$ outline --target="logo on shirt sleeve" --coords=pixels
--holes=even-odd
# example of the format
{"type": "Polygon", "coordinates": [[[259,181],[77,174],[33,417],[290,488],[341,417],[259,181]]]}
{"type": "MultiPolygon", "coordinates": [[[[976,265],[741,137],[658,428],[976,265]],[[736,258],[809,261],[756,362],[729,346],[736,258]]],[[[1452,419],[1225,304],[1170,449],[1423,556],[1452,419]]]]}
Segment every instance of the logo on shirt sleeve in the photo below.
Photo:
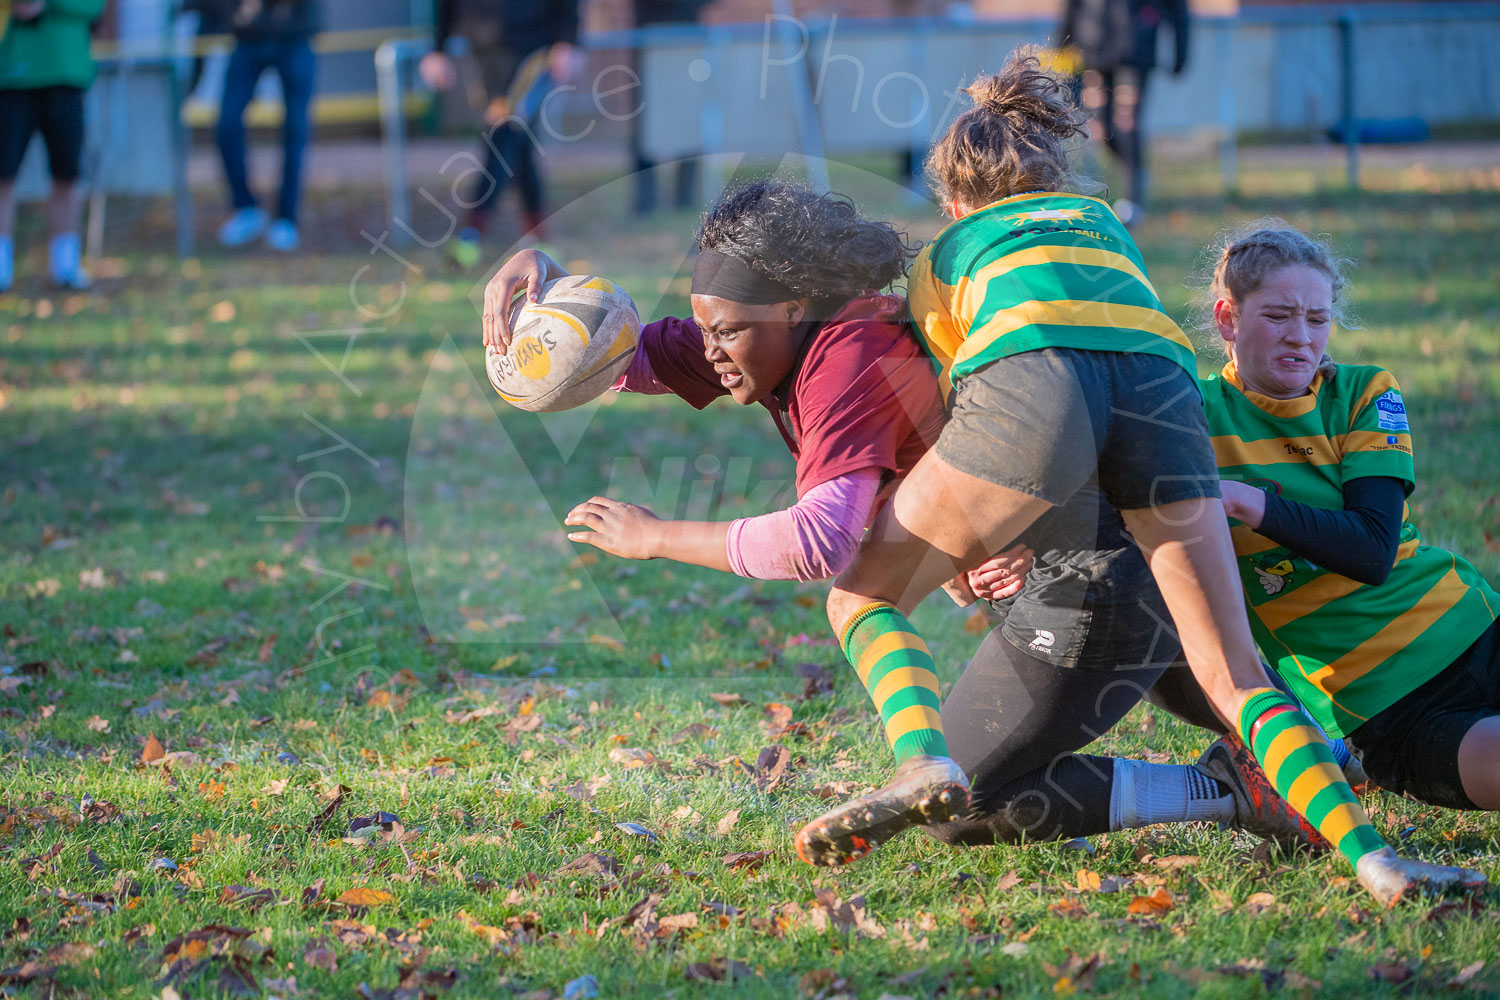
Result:
{"type": "Polygon", "coordinates": [[[1375,400],[1379,429],[1389,432],[1405,432],[1410,430],[1403,398],[1397,389],[1389,389],[1375,400]]]}

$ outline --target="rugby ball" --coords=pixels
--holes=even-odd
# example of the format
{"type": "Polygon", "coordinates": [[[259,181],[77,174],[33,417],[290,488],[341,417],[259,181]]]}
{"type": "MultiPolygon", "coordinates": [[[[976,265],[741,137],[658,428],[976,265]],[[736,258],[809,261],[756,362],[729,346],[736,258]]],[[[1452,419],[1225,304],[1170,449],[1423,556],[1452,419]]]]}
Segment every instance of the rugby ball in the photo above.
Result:
{"type": "Polygon", "coordinates": [[[507,351],[492,346],[486,348],[486,371],[492,387],[505,401],[525,411],[554,412],[579,406],[601,396],[625,371],[637,347],[641,326],[634,302],[619,286],[604,278],[586,275],[568,275],[545,284],[539,302],[528,302],[512,313],[511,343],[507,351]]]}

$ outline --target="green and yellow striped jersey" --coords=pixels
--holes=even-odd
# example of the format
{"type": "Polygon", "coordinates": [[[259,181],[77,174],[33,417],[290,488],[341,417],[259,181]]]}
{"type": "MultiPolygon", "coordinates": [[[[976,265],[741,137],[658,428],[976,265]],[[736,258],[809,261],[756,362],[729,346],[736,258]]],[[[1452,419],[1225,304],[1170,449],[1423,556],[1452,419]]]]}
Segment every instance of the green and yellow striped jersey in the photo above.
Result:
{"type": "Polygon", "coordinates": [[[914,322],[937,365],[946,396],[960,378],[1001,357],[1048,347],[1158,354],[1178,363],[1196,379],[1197,373],[1190,341],[1163,310],[1134,241],[1110,207],[1099,199],[1072,194],[1045,192],[1008,197],[951,224],[925,247],[914,266],[907,290],[914,322]]]}
{"type": "MultiPolygon", "coordinates": [[[[1328,732],[1343,736],[1440,672],[1490,627],[1500,609],[1500,598],[1470,563],[1444,550],[1423,543],[1405,508],[1396,561],[1386,582],[1370,586],[1324,569],[1234,520],[1231,531],[1255,637],[1263,652],[1309,711],[1328,732]]],[[[1221,477],[1245,482],[1292,500],[1326,509],[1343,509],[1343,482],[1360,477],[1383,476],[1404,480],[1409,494],[1415,484],[1409,423],[1399,388],[1392,374],[1378,367],[1341,365],[1331,382],[1317,376],[1308,395],[1283,401],[1245,390],[1232,364],[1200,382],[1221,477]]]]}

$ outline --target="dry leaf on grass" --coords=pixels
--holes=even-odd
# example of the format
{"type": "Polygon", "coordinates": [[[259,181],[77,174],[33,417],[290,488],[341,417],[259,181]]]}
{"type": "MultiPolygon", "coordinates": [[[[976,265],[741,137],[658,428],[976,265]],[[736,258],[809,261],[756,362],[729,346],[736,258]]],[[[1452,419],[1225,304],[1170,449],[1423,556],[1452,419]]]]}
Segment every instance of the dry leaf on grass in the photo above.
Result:
{"type": "Polygon", "coordinates": [[[1273,894],[1266,892],[1257,892],[1248,897],[1241,906],[1242,911],[1252,916],[1256,916],[1274,908],[1277,900],[1273,894]]]}
{"type": "Polygon", "coordinates": [[[691,981],[708,981],[712,982],[741,980],[757,976],[755,970],[744,964],[721,956],[706,962],[691,963],[684,968],[684,977],[691,981]]]}
{"type": "Polygon", "coordinates": [[[1131,899],[1128,908],[1128,913],[1133,916],[1155,916],[1170,911],[1174,905],[1174,900],[1171,894],[1163,887],[1159,887],[1149,896],[1138,896],[1131,899]]]}
{"type": "Polygon", "coordinates": [[[621,765],[627,769],[639,768],[654,765],[657,761],[657,757],[651,752],[642,748],[628,747],[615,747],[609,751],[608,757],[610,761],[621,765]]]}
{"type": "Polygon", "coordinates": [[[148,764],[162,759],[166,755],[164,747],[155,736],[153,732],[148,735],[148,739],[140,755],[141,762],[148,764]]]}
{"type": "Polygon", "coordinates": [[[734,829],[738,822],[740,817],[740,810],[736,808],[729,811],[720,819],[716,825],[716,833],[721,836],[727,835],[734,829]]]}
{"type": "Polygon", "coordinates": [[[390,892],[366,887],[357,887],[346,890],[337,897],[335,902],[353,907],[365,907],[381,905],[393,902],[395,898],[390,892]]]}
{"type": "Polygon", "coordinates": [[[680,914],[665,916],[660,918],[657,924],[656,936],[664,937],[678,931],[697,928],[698,924],[698,915],[694,912],[688,912],[680,914]]]}
{"type": "Polygon", "coordinates": [[[757,760],[755,776],[755,783],[762,792],[771,792],[781,784],[786,775],[787,769],[791,761],[792,753],[787,747],[777,744],[761,750],[757,760]]]}

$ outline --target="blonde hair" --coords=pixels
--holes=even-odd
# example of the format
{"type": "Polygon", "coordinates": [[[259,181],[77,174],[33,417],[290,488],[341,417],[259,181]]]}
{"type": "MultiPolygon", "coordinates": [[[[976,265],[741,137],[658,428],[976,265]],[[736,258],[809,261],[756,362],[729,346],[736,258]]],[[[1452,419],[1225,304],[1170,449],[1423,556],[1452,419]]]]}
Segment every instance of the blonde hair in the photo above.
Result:
{"type": "Polygon", "coordinates": [[[964,90],[976,105],[959,116],[932,148],[925,162],[925,172],[941,205],[954,199],[967,207],[978,208],[1009,196],[1034,191],[1076,191],[1095,193],[1103,187],[1075,177],[1068,164],[1068,140],[1086,134],[1086,121],[1073,99],[1068,81],[1043,69],[1034,46],[1025,46],[1012,54],[999,73],[977,79],[964,90]]]}
{"type": "MultiPolygon", "coordinates": [[[[1309,236],[1277,217],[1265,217],[1222,235],[1210,248],[1211,270],[1207,280],[1206,318],[1199,325],[1211,328],[1214,303],[1221,298],[1234,303],[1236,308],[1259,289],[1272,273],[1289,266],[1307,266],[1324,275],[1330,282],[1332,293],[1331,320],[1342,327],[1356,326],[1346,295],[1349,284],[1345,271],[1353,262],[1337,255],[1326,243],[1309,236]]],[[[1336,373],[1336,363],[1325,353],[1317,371],[1330,381],[1336,373]]]]}

